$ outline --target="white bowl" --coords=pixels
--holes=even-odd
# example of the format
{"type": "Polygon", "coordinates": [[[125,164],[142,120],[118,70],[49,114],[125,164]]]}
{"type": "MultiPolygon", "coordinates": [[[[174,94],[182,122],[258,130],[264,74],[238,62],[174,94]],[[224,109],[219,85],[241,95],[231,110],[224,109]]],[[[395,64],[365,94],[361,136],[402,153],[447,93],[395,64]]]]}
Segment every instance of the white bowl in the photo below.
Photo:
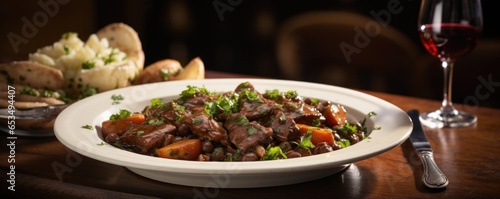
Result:
{"type": "Polygon", "coordinates": [[[254,79],[208,79],[206,80],[195,80],[175,81],[135,86],[110,91],[86,98],[73,104],[60,113],[56,120],[54,127],[55,135],[65,146],[85,156],[108,163],[123,166],[136,173],[148,178],[164,182],[182,185],[201,187],[228,188],[245,188],[277,186],[304,182],[328,176],[337,173],[352,163],[378,155],[399,145],[407,139],[412,129],[412,123],[406,113],[397,107],[379,98],[349,89],[321,84],[282,80],[254,79]],[[327,153],[291,159],[249,162],[205,162],[167,159],[138,154],[120,149],[105,143],[100,137],[95,127],[92,131],[81,127],[87,125],[97,127],[112,114],[116,113],[121,109],[133,111],[141,111],[145,106],[149,105],[152,98],[159,98],[170,100],[179,97],[180,93],[190,85],[199,87],[204,86],[209,90],[223,92],[233,90],[241,83],[247,81],[254,85],[257,91],[262,92],[271,89],[282,91],[296,90],[300,96],[317,98],[344,105],[348,113],[348,119],[352,121],[359,121],[368,118],[366,124],[370,133],[369,138],[347,148],[327,153]],[[125,99],[118,104],[112,104],[112,95],[121,95],[125,99]],[[366,118],[369,112],[376,112],[376,116],[366,118]],[[380,126],[380,130],[373,129],[380,126]]]}

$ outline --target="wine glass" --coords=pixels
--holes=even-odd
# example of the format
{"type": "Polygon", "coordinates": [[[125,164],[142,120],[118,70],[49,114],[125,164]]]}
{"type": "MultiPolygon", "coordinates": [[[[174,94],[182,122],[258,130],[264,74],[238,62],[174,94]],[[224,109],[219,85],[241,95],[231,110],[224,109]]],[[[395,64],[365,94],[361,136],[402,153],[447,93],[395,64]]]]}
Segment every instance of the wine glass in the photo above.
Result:
{"type": "Polygon", "coordinates": [[[483,24],[481,4],[480,0],[422,0],[419,16],[418,25],[418,29],[422,43],[428,52],[433,56],[439,59],[444,70],[444,88],[442,106],[436,111],[421,114],[420,119],[422,123],[430,127],[438,128],[447,127],[461,127],[473,125],[477,122],[477,116],[472,114],[457,110],[452,103],[452,81],[454,64],[457,59],[467,54],[474,49],[479,40],[483,24]]]}

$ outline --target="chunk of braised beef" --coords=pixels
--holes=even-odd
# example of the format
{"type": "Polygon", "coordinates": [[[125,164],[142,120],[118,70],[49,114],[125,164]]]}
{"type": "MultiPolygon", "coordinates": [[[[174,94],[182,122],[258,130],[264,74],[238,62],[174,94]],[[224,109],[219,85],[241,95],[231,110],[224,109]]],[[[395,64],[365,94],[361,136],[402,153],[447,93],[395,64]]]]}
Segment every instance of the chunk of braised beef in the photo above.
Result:
{"type": "Polygon", "coordinates": [[[162,146],[165,146],[171,144],[175,142],[175,137],[177,137],[172,134],[167,134],[169,133],[165,134],[164,142],[163,142],[162,146]]]}
{"type": "Polygon", "coordinates": [[[330,102],[330,101],[314,99],[312,98],[306,98],[302,101],[304,101],[304,103],[308,104],[314,107],[320,111],[322,113],[327,106],[333,103],[330,102]]]}
{"type": "Polygon", "coordinates": [[[237,93],[239,93],[244,90],[249,90],[254,91],[255,89],[253,85],[251,83],[247,82],[242,82],[244,83],[241,83],[236,87],[234,91],[237,93]]]}
{"type": "Polygon", "coordinates": [[[342,148],[337,142],[333,142],[333,146],[332,144],[331,146],[333,150],[338,150],[342,148]]]}
{"type": "Polygon", "coordinates": [[[119,141],[119,136],[115,133],[110,133],[112,134],[108,134],[104,137],[106,142],[109,143],[113,143],[119,141]]]}
{"type": "Polygon", "coordinates": [[[190,114],[189,112],[186,112],[185,107],[176,103],[172,101],[169,102],[162,105],[163,106],[156,107],[150,110],[147,119],[149,121],[153,118],[161,119],[166,123],[171,124],[175,126],[177,130],[174,135],[184,136],[189,134],[190,132],[189,126],[184,122],[183,123],[184,118],[190,114]]]}
{"type": "Polygon", "coordinates": [[[223,160],[228,161],[242,161],[242,159],[243,153],[242,155],[241,150],[232,150],[232,148],[226,148],[226,158],[223,160]]]}
{"type": "Polygon", "coordinates": [[[285,152],[292,150],[292,146],[291,146],[290,142],[282,142],[278,144],[280,145],[279,146],[282,151],[285,152]]]}
{"type": "Polygon", "coordinates": [[[285,154],[287,157],[287,159],[293,158],[302,157],[301,153],[297,152],[293,150],[288,150],[290,151],[286,151],[285,154]]]}
{"type": "Polygon", "coordinates": [[[349,134],[347,137],[348,140],[349,138],[350,144],[355,144],[359,142],[360,140],[361,142],[361,138],[356,134],[349,134]]]}
{"type": "Polygon", "coordinates": [[[212,141],[220,143],[226,147],[229,143],[228,135],[226,129],[219,123],[210,116],[206,114],[203,110],[199,109],[195,109],[196,112],[191,113],[193,114],[187,115],[184,119],[184,123],[189,126],[190,131],[194,134],[201,138],[199,139],[212,141]]]}
{"type": "Polygon", "coordinates": [[[227,103],[223,105],[224,110],[216,110],[218,111],[214,113],[214,116],[217,121],[224,122],[227,118],[229,114],[236,112],[238,112],[238,110],[234,107],[238,106],[232,103],[238,103],[236,102],[235,102],[238,97],[238,96],[235,92],[231,91],[228,92],[225,92],[223,93],[219,96],[214,97],[215,100],[225,99],[229,99],[224,102],[228,102],[227,103]],[[228,108],[228,106],[231,106],[231,108],[228,108]]]}
{"type": "Polygon", "coordinates": [[[126,145],[133,151],[143,154],[151,154],[155,148],[159,148],[164,145],[165,138],[165,134],[169,134],[176,130],[176,127],[170,124],[164,124],[159,126],[147,125],[140,125],[135,127],[131,129],[126,132],[120,137],[119,142],[126,145]]]}
{"type": "Polygon", "coordinates": [[[357,143],[363,139],[365,135],[360,124],[358,123],[346,123],[346,125],[342,125],[334,126],[333,129],[335,133],[336,131],[335,139],[337,139],[336,137],[337,135],[340,139],[345,138],[343,139],[348,139],[351,145],[357,143]],[[352,127],[354,126],[354,128],[347,128],[344,126],[349,125],[352,127]]]}
{"type": "Polygon", "coordinates": [[[229,131],[230,131],[238,126],[248,125],[249,121],[245,116],[240,113],[234,113],[227,116],[226,121],[224,124],[224,127],[229,131]]]}
{"type": "Polygon", "coordinates": [[[291,100],[286,98],[284,93],[281,92],[277,93],[273,92],[273,94],[271,97],[268,92],[264,92],[266,93],[262,93],[262,96],[266,99],[271,100],[277,103],[278,104],[283,104],[284,100],[285,101],[291,100]]]}
{"type": "Polygon", "coordinates": [[[267,117],[263,118],[261,122],[264,126],[269,127],[273,130],[273,136],[276,140],[281,142],[294,141],[299,139],[300,137],[300,133],[299,129],[296,125],[294,119],[289,116],[285,115],[282,110],[275,110],[274,112],[267,117]]]}
{"type": "Polygon", "coordinates": [[[250,120],[254,120],[263,116],[269,114],[272,109],[278,107],[274,101],[265,98],[258,92],[252,89],[237,89],[239,97],[238,98],[238,108],[242,114],[243,114],[250,120]]]}
{"type": "Polygon", "coordinates": [[[244,115],[236,113],[229,116],[226,122],[224,127],[228,130],[229,134],[229,139],[236,147],[244,152],[249,149],[258,145],[267,144],[273,140],[272,137],[273,132],[271,128],[265,127],[254,121],[249,122],[249,121],[244,115]]]}
{"type": "Polygon", "coordinates": [[[250,120],[257,120],[261,118],[269,116],[274,110],[279,110],[281,109],[274,101],[268,100],[263,101],[265,102],[243,102],[240,107],[240,113],[244,115],[250,120]]]}
{"type": "Polygon", "coordinates": [[[312,154],[318,154],[330,152],[335,150],[331,147],[333,146],[328,145],[328,143],[324,142],[319,142],[321,143],[317,143],[316,145],[313,149],[312,154]]]}
{"type": "Polygon", "coordinates": [[[302,101],[285,101],[282,107],[284,114],[294,119],[296,123],[311,125],[313,125],[317,122],[321,123],[325,120],[323,116],[320,111],[313,106],[305,103],[302,101]]]}
{"type": "Polygon", "coordinates": [[[302,155],[301,156],[301,157],[308,156],[312,155],[312,153],[310,149],[309,148],[301,147],[303,146],[298,146],[296,147],[292,150],[302,155]]]}
{"type": "Polygon", "coordinates": [[[186,110],[190,111],[196,108],[200,107],[204,107],[204,106],[206,102],[210,102],[214,100],[214,96],[205,94],[200,92],[201,93],[197,93],[197,94],[187,98],[182,105],[184,106],[186,110]]]}
{"type": "Polygon", "coordinates": [[[222,147],[217,147],[212,151],[213,152],[207,155],[209,156],[211,161],[223,161],[226,157],[226,152],[224,148],[222,147]]]}
{"type": "Polygon", "coordinates": [[[259,156],[254,152],[248,152],[250,153],[246,153],[242,155],[241,160],[242,161],[256,161],[260,160],[259,156]]]}

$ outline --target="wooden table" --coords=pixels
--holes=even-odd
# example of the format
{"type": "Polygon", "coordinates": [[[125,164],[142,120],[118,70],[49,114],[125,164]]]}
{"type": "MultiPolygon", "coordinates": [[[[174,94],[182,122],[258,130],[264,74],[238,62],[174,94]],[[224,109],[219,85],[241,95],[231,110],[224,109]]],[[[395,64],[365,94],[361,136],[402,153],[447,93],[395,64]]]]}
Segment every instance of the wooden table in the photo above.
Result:
{"type": "MultiPolygon", "coordinates": [[[[10,151],[6,133],[2,142],[2,149],[0,155],[3,159],[0,164],[3,177],[1,191],[11,197],[32,198],[146,198],[154,197],[163,198],[332,198],[434,198],[438,197],[455,198],[487,198],[500,197],[500,110],[480,107],[470,107],[466,109],[479,116],[477,125],[463,128],[425,129],[435,152],[435,160],[450,181],[448,188],[435,190],[424,187],[421,181],[422,167],[408,140],[401,145],[387,152],[372,158],[355,163],[345,170],[332,176],[310,182],[292,185],[267,188],[237,189],[208,189],[176,185],[159,182],[142,177],[123,167],[105,163],[85,157],[67,149],[55,137],[41,138],[18,137],[15,141],[15,175],[5,175],[10,171],[8,160],[10,151]],[[11,176],[16,176],[15,192],[9,190],[5,179],[11,176]]],[[[439,107],[441,102],[369,91],[366,92],[396,105],[405,111],[416,108],[422,111],[429,111],[439,107]]],[[[207,71],[206,78],[245,77],[243,76],[207,71]]]]}

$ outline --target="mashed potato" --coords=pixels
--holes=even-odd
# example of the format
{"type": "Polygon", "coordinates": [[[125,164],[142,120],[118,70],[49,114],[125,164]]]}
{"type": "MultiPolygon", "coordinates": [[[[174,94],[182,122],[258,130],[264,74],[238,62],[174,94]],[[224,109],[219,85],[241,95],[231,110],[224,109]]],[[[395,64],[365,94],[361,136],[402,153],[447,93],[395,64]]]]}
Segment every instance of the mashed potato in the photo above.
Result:
{"type": "Polygon", "coordinates": [[[29,55],[29,60],[37,62],[60,70],[63,74],[66,87],[70,91],[84,92],[88,88],[96,89],[97,92],[101,92],[130,85],[130,83],[137,75],[141,67],[137,67],[133,60],[127,59],[127,55],[117,48],[110,47],[107,39],[103,38],[99,39],[96,34],[92,34],[85,42],[80,39],[77,33],[64,33],[60,40],[51,45],[40,48],[36,52],[29,55]]]}

